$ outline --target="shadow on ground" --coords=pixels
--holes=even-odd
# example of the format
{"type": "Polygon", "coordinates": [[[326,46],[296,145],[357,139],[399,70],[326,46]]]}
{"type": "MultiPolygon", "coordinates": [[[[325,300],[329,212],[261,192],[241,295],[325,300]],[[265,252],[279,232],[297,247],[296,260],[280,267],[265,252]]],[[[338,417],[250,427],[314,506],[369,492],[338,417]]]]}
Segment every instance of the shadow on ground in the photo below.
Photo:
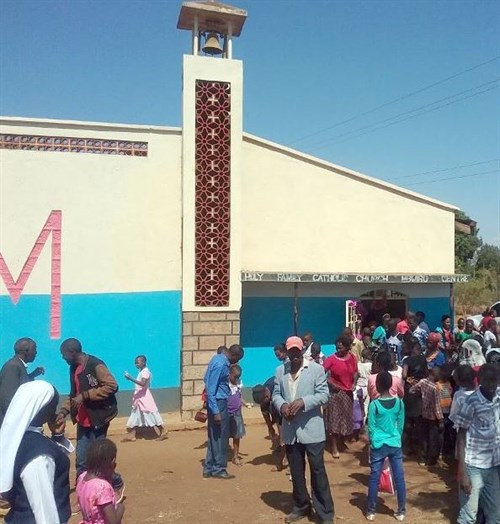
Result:
{"type": "Polygon", "coordinates": [[[293,506],[292,498],[290,493],[286,493],[282,491],[269,491],[267,492],[263,492],[260,497],[265,504],[272,508],[285,514],[289,514],[292,510],[293,506]]]}
{"type": "Polygon", "coordinates": [[[263,464],[275,466],[276,464],[276,460],[273,455],[274,454],[266,454],[264,455],[257,456],[252,459],[252,460],[247,462],[247,464],[255,465],[256,466],[263,465],[263,464]]]}

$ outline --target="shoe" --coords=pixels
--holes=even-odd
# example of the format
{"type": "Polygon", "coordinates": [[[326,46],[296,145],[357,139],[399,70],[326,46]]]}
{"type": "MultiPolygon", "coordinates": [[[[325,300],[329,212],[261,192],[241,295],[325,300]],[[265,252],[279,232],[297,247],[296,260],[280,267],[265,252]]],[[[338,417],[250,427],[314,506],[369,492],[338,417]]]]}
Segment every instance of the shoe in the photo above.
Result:
{"type": "Polygon", "coordinates": [[[212,475],[210,474],[212,473],[204,472],[203,471],[202,477],[205,479],[211,478],[212,475]]]}
{"type": "Polygon", "coordinates": [[[308,517],[310,514],[310,510],[306,511],[308,512],[302,513],[296,512],[294,511],[285,517],[285,520],[284,520],[286,524],[293,523],[308,517]]]}
{"type": "Polygon", "coordinates": [[[369,521],[374,521],[375,519],[375,513],[367,513],[365,516],[366,520],[369,521]]]}
{"type": "Polygon", "coordinates": [[[401,522],[405,520],[405,514],[403,513],[396,513],[395,512],[394,517],[396,520],[401,522]]]}
{"type": "Polygon", "coordinates": [[[234,479],[235,477],[235,475],[230,474],[226,472],[221,472],[223,473],[213,474],[211,476],[212,478],[217,479],[227,480],[234,479]]]}

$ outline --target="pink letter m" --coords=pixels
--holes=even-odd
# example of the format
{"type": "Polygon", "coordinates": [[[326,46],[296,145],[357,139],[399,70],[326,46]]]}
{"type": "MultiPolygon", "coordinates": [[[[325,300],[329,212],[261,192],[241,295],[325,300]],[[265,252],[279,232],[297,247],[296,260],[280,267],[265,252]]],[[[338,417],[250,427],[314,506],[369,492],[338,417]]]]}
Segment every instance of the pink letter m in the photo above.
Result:
{"type": "Polygon", "coordinates": [[[17,304],[19,300],[30,275],[50,234],[52,233],[51,252],[51,290],[50,313],[50,339],[58,339],[61,335],[61,232],[62,214],[60,210],[53,210],[50,214],[37,239],[23,267],[17,280],[14,279],[1,253],[0,254],[0,274],[10,295],[13,304],[17,304]]]}

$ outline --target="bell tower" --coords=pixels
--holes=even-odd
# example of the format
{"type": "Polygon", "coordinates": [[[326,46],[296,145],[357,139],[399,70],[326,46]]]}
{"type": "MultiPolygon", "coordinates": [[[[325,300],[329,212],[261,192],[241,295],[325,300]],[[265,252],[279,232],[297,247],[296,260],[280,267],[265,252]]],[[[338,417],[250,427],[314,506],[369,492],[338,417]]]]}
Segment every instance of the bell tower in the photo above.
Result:
{"type": "Polygon", "coordinates": [[[214,1],[189,1],[182,4],[177,27],[192,32],[192,54],[183,56],[182,133],[182,177],[183,191],[182,300],[183,329],[182,352],[182,415],[189,419],[200,406],[199,396],[203,389],[203,377],[206,365],[218,346],[239,343],[241,296],[240,269],[241,247],[242,94],[243,80],[242,62],[233,58],[233,38],[240,36],[247,14],[244,10],[214,1]]]}

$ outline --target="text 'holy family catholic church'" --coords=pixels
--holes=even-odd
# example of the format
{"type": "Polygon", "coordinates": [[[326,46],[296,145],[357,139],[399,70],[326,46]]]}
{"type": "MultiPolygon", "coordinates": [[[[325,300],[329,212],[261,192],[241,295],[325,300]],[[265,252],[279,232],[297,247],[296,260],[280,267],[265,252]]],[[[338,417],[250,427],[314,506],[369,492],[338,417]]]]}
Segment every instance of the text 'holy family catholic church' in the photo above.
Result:
{"type": "Polygon", "coordinates": [[[154,376],[153,387],[162,411],[181,410],[186,418],[199,408],[205,367],[218,346],[240,342],[244,346],[243,379],[247,387],[266,380],[278,364],[270,348],[294,332],[311,331],[327,352],[351,314],[349,303],[356,300],[376,320],[385,312],[402,317],[407,310],[425,310],[432,326],[452,307],[452,283],[466,277],[454,274],[455,207],[243,132],[242,111],[243,62],[233,58],[233,40],[241,35],[247,12],[217,2],[183,2],[177,28],[192,32],[192,53],[183,60],[182,128],[2,117],[0,123],[0,360],[9,359],[15,340],[25,335],[36,339],[39,349],[37,363],[46,367],[46,376],[62,393],[68,390],[68,369],[59,352],[60,341],[68,337],[80,338],[86,351],[103,358],[119,381],[126,412],[132,386],[122,378],[137,354],[145,353],[154,376]],[[387,230],[414,231],[416,223],[426,236],[398,235],[397,250],[382,247],[387,230]]]}

